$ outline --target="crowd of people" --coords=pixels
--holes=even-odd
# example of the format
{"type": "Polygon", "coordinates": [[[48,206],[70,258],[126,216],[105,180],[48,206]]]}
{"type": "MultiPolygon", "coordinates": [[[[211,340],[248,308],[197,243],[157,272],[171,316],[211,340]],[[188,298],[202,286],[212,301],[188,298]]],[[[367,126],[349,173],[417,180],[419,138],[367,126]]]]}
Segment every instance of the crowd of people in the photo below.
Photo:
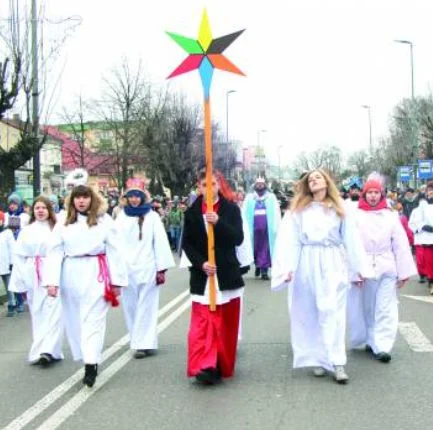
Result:
{"type": "Polygon", "coordinates": [[[221,173],[213,172],[211,185],[204,170],[198,174],[197,187],[189,196],[171,199],[151,198],[143,180],[131,177],[121,198],[105,197],[89,186],[86,172],[79,169],[67,177],[68,194],[64,202],[53,196],[38,196],[27,212],[17,192],[10,195],[4,212],[0,211],[0,275],[7,289],[7,317],[22,312],[27,301],[32,321],[32,343],[28,357],[30,363],[47,367],[64,358],[62,342],[65,333],[75,360],[81,360],[84,365],[83,383],[90,388],[95,384],[101,357],[109,308],[121,303],[134,357],[139,359],[156,354],[158,348],[157,321],[160,286],[166,282],[166,271],[175,266],[175,252],[180,254],[180,267],[189,269],[192,306],[188,340],[187,375],[204,384],[213,384],[234,374],[238,342],[242,337],[242,313],[245,283],[243,277],[254,264],[254,277],[270,282],[272,291],[287,289],[294,368],[310,366],[317,377],[331,373],[338,383],[345,384],[349,378],[346,371],[346,321],[349,327],[351,348],[363,348],[379,362],[389,363],[398,328],[398,292],[417,272],[433,293],[433,181],[418,191],[408,188],[403,193],[387,192],[383,178],[372,173],[363,184],[358,180],[339,190],[329,175],[321,169],[305,172],[289,193],[277,195],[270,190],[264,178],[257,178],[250,193],[232,190],[221,173]],[[211,224],[215,240],[215,262],[208,255],[208,229],[211,224]],[[210,280],[216,287],[216,310],[210,309],[210,280]],[[204,196],[209,185],[212,189],[213,207],[209,207],[204,196]]]}

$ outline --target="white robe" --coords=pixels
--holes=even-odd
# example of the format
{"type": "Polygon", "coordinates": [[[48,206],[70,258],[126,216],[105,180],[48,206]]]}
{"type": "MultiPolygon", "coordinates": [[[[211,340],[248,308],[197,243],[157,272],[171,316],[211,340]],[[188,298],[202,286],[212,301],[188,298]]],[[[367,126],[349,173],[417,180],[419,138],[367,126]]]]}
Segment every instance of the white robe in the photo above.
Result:
{"type": "Polygon", "coordinates": [[[47,295],[47,289],[42,286],[43,274],[46,267],[46,256],[48,243],[50,239],[51,231],[48,221],[42,222],[36,221],[22,229],[15,244],[12,275],[9,287],[10,291],[21,293],[27,291],[27,300],[31,315],[33,340],[28,357],[29,362],[35,362],[39,360],[40,354],[45,353],[51,354],[56,359],[63,359],[62,349],[63,327],[61,301],[57,298],[53,298],[47,295]]]}
{"type": "Polygon", "coordinates": [[[142,241],[139,240],[138,218],[127,216],[122,210],[118,215],[115,222],[118,232],[122,253],[126,260],[128,271],[128,287],[122,293],[122,303],[127,327],[130,334],[130,343],[131,349],[157,349],[158,345],[157,332],[157,327],[160,287],[156,285],[156,273],[167,269],[175,265],[165,229],[159,216],[156,212],[152,211],[145,215],[142,227],[142,241]]]}
{"type": "Polygon", "coordinates": [[[0,234],[0,275],[7,275],[11,273],[10,269],[10,265],[12,265],[13,249],[14,249],[15,241],[12,230],[8,229],[4,229],[0,234]]]}
{"type": "Polygon", "coordinates": [[[114,223],[109,215],[105,214],[98,218],[97,226],[88,227],[86,216],[78,215],[77,222],[68,226],[58,223],[53,230],[49,247],[46,268],[44,272],[44,285],[53,285],[61,287],[61,295],[67,336],[75,360],[82,359],[85,364],[96,364],[100,362],[105,334],[106,324],[106,316],[110,305],[104,298],[105,284],[99,275],[100,273],[97,255],[106,254],[107,261],[112,284],[118,286],[127,286],[127,272],[125,263],[118,246],[119,240],[114,223]]]}
{"type": "Polygon", "coordinates": [[[368,211],[358,210],[355,215],[363,245],[368,255],[368,263],[375,277],[365,281],[362,287],[353,285],[348,295],[348,317],[350,329],[350,340],[352,348],[363,348],[367,344],[372,348],[374,353],[384,352],[389,353],[394,345],[398,329],[398,309],[397,280],[407,279],[416,274],[417,270],[412,255],[408,239],[397,213],[389,210],[368,211]]]}
{"type": "Polygon", "coordinates": [[[271,287],[274,291],[288,287],[287,279],[289,272],[293,273],[288,298],[291,321],[291,338],[294,357],[293,368],[316,366],[332,371],[335,365],[344,365],[346,361],[345,338],[346,316],[346,301],[349,284],[349,264],[352,271],[365,277],[369,276],[365,252],[361,244],[351,210],[343,218],[339,218],[334,209],[325,208],[322,204],[314,202],[299,213],[286,212],[277,237],[271,287]]]}

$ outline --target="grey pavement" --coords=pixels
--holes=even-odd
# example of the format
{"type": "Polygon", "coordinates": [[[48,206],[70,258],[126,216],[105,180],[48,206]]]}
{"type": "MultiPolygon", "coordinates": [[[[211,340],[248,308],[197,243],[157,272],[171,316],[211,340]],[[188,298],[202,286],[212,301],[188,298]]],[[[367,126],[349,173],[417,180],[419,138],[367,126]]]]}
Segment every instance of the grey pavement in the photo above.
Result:
{"type": "MultiPolygon", "coordinates": [[[[60,425],[60,429],[124,429],[136,427],[161,430],[166,429],[324,429],[427,429],[432,427],[433,353],[412,351],[404,339],[399,335],[390,364],[386,365],[375,361],[363,352],[349,352],[347,369],[351,380],[347,386],[339,386],[329,377],[315,379],[309,370],[292,370],[286,292],[271,293],[267,282],[253,279],[252,271],[247,276],[244,316],[244,338],[240,345],[235,378],[212,387],[202,387],[185,376],[186,345],[189,311],[184,312],[171,326],[160,335],[160,348],[157,356],[141,360],[131,360],[77,410],[60,425]]],[[[30,323],[28,314],[6,319],[3,308],[0,319],[0,385],[3,395],[0,404],[0,429],[4,427],[74,373],[81,365],[71,361],[68,349],[65,345],[66,360],[49,369],[40,369],[25,362],[30,340],[30,323]]],[[[401,322],[415,322],[429,340],[433,341],[433,303],[425,303],[401,297],[401,322]]],[[[161,307],[187,288],[187,272],[176,269],[169,272],[169,282],[162,288],[161,307]]],[[[83,387],[78,383],[24,428],[38,428],[63,405],[68,404],[83,387]]],[[[107,348],[126,333],[121,310],[117,309],[110,312],[106,343],[107,348]]],[[[427,297],[427,288],[413,280],[404,293],[427,297]]],[[[101,367],[101,376],[110,364],[115,363],[128,349],[124,347],[101,367]]],[[[161,320],[169,316],[170,311],[161,320]]]]}

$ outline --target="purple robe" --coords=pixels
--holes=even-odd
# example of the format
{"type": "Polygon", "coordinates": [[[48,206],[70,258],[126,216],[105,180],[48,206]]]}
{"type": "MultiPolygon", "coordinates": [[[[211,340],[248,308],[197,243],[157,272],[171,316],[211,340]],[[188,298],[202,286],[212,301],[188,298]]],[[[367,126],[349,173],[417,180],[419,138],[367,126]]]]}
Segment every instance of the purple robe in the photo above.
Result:
{"type": "Polygon", "coordinates": [[[263,269],[267,269],[271,267],[271,260],[269,244],[268,229],[266,213],[266,207],[264,201],[258,199],[255,206],[254,223],[254,259],[256,267],[263,269]]]}

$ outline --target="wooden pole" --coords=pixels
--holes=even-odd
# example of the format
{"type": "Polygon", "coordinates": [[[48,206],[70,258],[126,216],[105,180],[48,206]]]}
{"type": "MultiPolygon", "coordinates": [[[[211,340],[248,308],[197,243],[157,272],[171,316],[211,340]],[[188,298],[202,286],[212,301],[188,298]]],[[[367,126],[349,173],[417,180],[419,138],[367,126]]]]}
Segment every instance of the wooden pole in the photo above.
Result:
{"type": "MultiPolygon", "coordinates": [[[[207,211],[209,212],[213,211],[213,200],[212,181],[213,175],[212,138],[211,110],[210,107],[210,98],[206,98],[204,102],[205,124],[205,144],[206,166],[206,197],[207,211]]],[[[215,262],[214,229],[212,224],[208,223],[208,263],[215,266],[215,262]]],[[[209,276],[209,288],[210,308],[211,312],[216,310],[216,294],[215,275],[209,276]]]]}

